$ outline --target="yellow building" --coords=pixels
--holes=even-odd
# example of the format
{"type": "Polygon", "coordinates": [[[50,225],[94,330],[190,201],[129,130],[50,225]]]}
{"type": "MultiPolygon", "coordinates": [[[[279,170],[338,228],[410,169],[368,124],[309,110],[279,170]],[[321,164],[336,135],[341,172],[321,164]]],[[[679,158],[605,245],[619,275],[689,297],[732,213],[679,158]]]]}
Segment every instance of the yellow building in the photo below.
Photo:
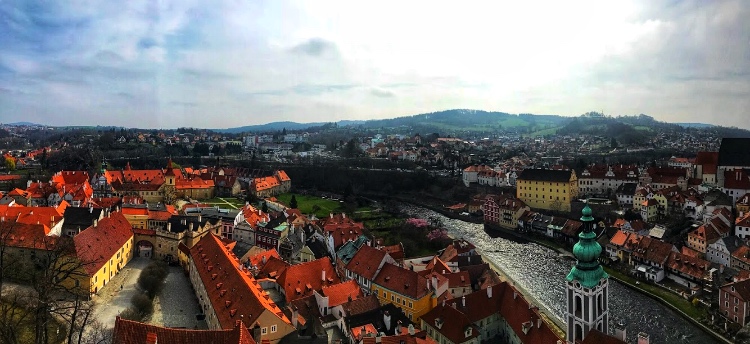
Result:
{"type": "Polygon", "coordinates": [[[116,212],[94,223],[94,225],[84,230],[74,237],[76,256],[82,266],[82,270],[74,279],[75,285],[82,288],[88,287],[90,293],[95,294],[103,287],[133,258],[133,234],[130,224],[122,213],[116,212]]]}
{"type": "Polygon", "coordinates": [[[578,195],[578,183],[576,175],[574,171],[531,169],[525,169],[518,177],[516,181],[517,193],[517,197],[529,206],[533,208],[565,212],[570,212],[571,207],[571,203],[578,195]]]}
{"type": "Polygon", "coordinates": [[[375,278],[372,284],[372,291],[377,297],[381,304],[391,303],[403,310],[410,320],[417,321],[423,315],[430,311],[435,305],[437,299],[433,297],[433,292],[428,286],[428,279],[411,270],[402,268],[396,265],[386,263],[375,278]]]}
{"type": "Polygon", "coordinates": [[[130,224],[132,228],[149,229],[148,224],[149,214],[148,207],[144,204],[139,205],[126,205],[122,207],[121,211],[126,219],[130,224]]]}

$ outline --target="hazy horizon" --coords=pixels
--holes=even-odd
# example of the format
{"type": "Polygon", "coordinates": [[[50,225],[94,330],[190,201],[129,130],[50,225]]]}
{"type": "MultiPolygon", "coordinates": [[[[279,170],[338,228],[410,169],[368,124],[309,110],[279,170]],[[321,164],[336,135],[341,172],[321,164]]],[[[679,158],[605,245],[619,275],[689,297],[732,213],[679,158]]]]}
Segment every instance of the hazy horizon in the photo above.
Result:
{"type": "Polygon", "coordinates": [[[234,2],[230,0],[207,3],[199,1],[55,2],[8,0],[0,2],[0,123],[31,122],[55,126],[96,125],[148,128],[225,128],[285,121],[305,123],[391,118],[460,108],[490,111],[576,116],[589,111],[600,111],[612,116],[646,114],[660,121],[705,123],[750,129],[745,111],[750,108],[750,26],[743,22],[750,14],[749,1],[626,1],[614,3],[597,1],[563,2],[550,1],[461,3],[436,1],[358,3],[329,1],[234,2]]]}

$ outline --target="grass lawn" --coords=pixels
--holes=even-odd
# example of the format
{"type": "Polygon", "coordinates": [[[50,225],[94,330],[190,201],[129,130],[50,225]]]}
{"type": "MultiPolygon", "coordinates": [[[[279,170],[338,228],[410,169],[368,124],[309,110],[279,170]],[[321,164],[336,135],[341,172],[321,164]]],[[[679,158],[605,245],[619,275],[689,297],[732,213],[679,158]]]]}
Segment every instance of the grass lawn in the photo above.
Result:
{"type": "MultiPolygon", "coordinates": [[[[298,209],[304,214],[308,214],[315,213],[316,217],[320,218],[329,216],[330,213],[335,212],[339,212],[341,203],[338,201],[327,199],[323,199],[318,197],[306,195],[294,194],[297,201],[298,209]],[[313,212],[313,207],[317,205],[318,209],[313,212]]],[[[293,193],[286,193],[275,196],[280,202],[288,206],[289,206],[293,193]]]]}
{"type": "Polygon", "coordinates": [[[551,128],[538,130],[528,134],[528,136],[535,137],[543,136],[548,135],[553,135],[562,127],[553,127],[551,128]]]}
{"type": "Polygon", "coordinates": [[[618,279],[626,282],[636,288],[643,290],[660,297],[686,314],[694,319],[699,320],[707,315],[705,310],[697,307],[683,297],[661,287],[646,283],[642,283],[636,285],[637,280],[618,271],[605,267],[605,271],[618,279]]]}

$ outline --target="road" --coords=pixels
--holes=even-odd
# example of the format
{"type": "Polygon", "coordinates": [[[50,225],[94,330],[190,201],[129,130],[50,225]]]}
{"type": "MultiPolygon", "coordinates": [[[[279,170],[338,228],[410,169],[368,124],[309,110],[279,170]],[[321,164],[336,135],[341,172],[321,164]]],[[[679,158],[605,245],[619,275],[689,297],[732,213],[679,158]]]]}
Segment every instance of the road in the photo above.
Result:
{"type": "Polygon", "coordinates": [[[141,271],[152,261],[148,258],[140,257],[135,257],[111,280],[97,294],[93,296],[92,300],[95,304],[93,318],[98,320],[107,327],[114,327],[115,318],[130,305],[130,301],[133,295],[139,292],[137,288],[137,280],[141,271]]]}

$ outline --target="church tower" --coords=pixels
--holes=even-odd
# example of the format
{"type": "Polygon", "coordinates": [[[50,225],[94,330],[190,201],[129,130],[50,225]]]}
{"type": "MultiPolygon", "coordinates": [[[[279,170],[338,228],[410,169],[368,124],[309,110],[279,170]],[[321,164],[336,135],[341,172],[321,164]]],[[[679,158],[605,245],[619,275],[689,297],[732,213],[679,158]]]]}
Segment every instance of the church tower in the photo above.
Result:
{"type": "Polygon", "coordinates": [[[572,268],[566,279],[567,319],[567,343],[573,343],[583,340],[592,328],[608,334],[608,275],[597,261],[603,249],[596,240],[596,235],[593,230],[597,228],[590,208],[587,204],[582,211],[583,230],[579,235],[579,242],[574,246],[573,253],[577,261],[576,265],[572,268]]]}

